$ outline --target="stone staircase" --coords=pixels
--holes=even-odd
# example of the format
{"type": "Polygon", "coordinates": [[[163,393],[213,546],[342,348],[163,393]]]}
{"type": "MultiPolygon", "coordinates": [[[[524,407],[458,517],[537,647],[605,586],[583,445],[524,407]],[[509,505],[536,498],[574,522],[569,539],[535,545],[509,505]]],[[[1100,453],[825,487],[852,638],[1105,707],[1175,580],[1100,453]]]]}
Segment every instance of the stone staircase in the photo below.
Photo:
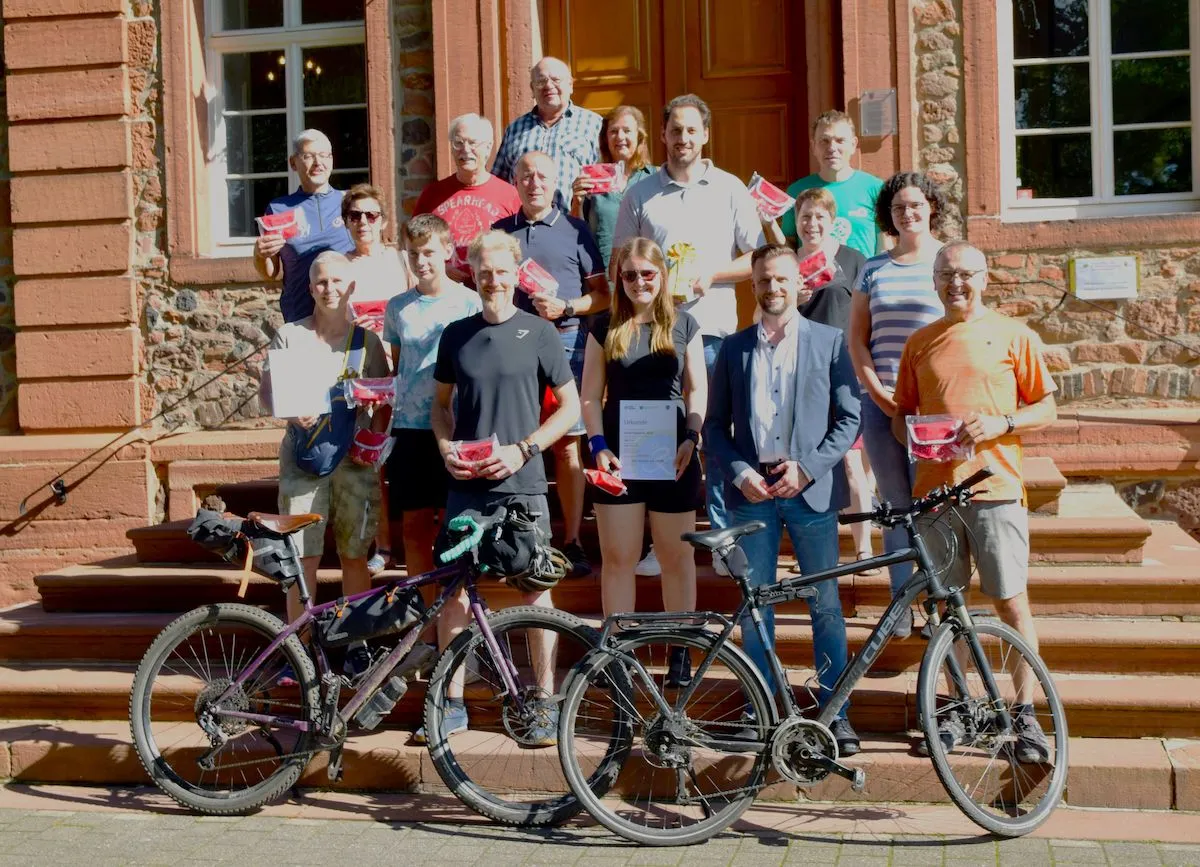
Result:
{"type": "MultiPolygon", "coordinates": [[[[1200,803],[1200,660],[1200,546],[1174,524],[1141,520],[1105,485],[1068,485],[1049,458],[1028,460],[1033,557],[1030,591],[1043,655],[1054,673],[1065,704],[1073,743],[1067,801],[1078,806],[1192,808],[1200,803]]],[[[0,612],[0,775],[24,782],[141,783],[145,779],[129,744],[127,705],[133,669],[154,636],[173,616],[201,603],[235,600],[240,575],[185,539],[186,520],[128,531],[135,554],[45,573],[35,579],[40,599],[0,612]]],[[[858,762],[868,769],[868,790],[856,796],[840,781],[827,781],[809,794],[816,799],[939,801],[945,797],[927,760],[910,755],[908,734],[916,724],[916,672],[926,643],[917,636],[892,644],[852,698],[851,717],[866,741],[858,762]]],[[[387,728],[353,737],[346,748],[344,788],[423,790],[440,786],[424,749],[407,744],[409,733],[419,723],[425,687],[416,683],[390,715],[387,728]]],[[[853,576],[840,582],[852,651],[862,645],[889,596],[886,576],[853,576]]],[[[795,686],[811,675],[811,629],[803,603],[791,603],[778,610],[778,650],[795,686]]],[[[563,581],[554,592],[555,605],[599,624],[600,590],[598,575],[563,581]]],[[[273,510],[275,482],[264,480],[227,485],[218,490],[231,511],[273,510]]],[[[729,612],[738,601],[735,587],[701,559],[698,570],[700,608],[729,612]]],[[[282,596],[275,582],[255,576],[245,601],[282,610],[282,596]]],[[[638,579],[638,609],[662,610],[657,579],[638,579]]],[[[318,597],[334,598],[339,590],[338,571],[324,567],[318,577],[318,597]]],[[[493,609],[516,601],[506,586],[485,584],[483,591],[493,609]]],[[[327,785],[320,758],[307,771],[302,784],[327,785]]],[[[586,520],[582,541],[599,562],[594,522],[586,520]]],[[[794,798],[795,789],[776,785],[763,797],[794,798]]],[[[843,532],[843,555],[851,554],[849,535],[843,532]]],[[[987,599],[974,595],[972,604],[985,608],[987,599]]],[[[546,763],[557,763],[556,752],[547,750],[546,763]]]]}

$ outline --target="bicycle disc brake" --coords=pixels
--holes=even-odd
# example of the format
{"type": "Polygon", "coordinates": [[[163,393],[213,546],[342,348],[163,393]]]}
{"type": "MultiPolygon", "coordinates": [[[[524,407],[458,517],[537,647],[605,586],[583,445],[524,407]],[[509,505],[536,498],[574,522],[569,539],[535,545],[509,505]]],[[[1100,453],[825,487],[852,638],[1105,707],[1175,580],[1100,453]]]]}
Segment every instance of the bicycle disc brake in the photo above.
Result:
{"type": "Polygon", "coordinates": [[[818,756],[835,763],[839,754],[835,738],[827,727],[815,721],[797,717],[791,717],[783,722],[773,733],[770,743],[770,753],[773,766],[786,779],[800,787],[811,787],[827,777],[832,770],[827,763],[816,760],[818,756]]]}

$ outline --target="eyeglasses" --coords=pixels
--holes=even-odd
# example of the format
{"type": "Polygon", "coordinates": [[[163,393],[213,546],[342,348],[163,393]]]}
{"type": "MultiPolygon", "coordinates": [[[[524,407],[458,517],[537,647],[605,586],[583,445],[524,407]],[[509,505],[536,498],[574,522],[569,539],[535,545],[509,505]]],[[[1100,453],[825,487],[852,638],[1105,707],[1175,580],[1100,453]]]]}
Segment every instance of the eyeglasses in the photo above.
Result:
{"type": "Polygon", "coordinates": [[[646,269],[642,270],[623,270],[620,275],[623,281],[627,283],[635,283],[640,276],[645,282],[650,282],[660,276],[660,271],[653,269],[646,269]]]}
{"type": "Polygon", "coordinates": [[[960,270],[949,269],[936,271],[934,275],[940,283],[954,283],[956,280],[965,284],[978,275],[985,273],[986,269],[968,270],[960,270]]]}
{"type": "Polygon", "coordinates": [[[347,221],[355,223],[365,220],[368,224],[373,225],[381,218],[382,214],[378,211],[367,211],[352,209],[347,212],[347,221]]]}
{"type": "Polygon", "coordinates": [[[557,86],[562,86],[564,79],[559,76],[552,76],[544,77],[540,76],[532,79],[532,83],[534,86],[539,88],[551,83],[557,86]]]}
{"type": "Polygon", "coordinates": [[[328,151],[321,152],[304,152],[297,155],[303,163],[310,164],[319,160],[323,162],[328,162],[332,160],[332,153],[328,151]]]}
{"type": "Polygon", "coordinates": [[[891,212],[894,214],[903,214],[910,211],[915,212],[919,212],[930,207],[929,202],[915,202],[913,203],[896,203],[891,206],[891,212]]]}
{"type": "Polygon", "coordinates": [[[487,140],[475,140],[456,138],[451,141],[452,150],[470,150],[475,151],[492,143],[487,140]]]}

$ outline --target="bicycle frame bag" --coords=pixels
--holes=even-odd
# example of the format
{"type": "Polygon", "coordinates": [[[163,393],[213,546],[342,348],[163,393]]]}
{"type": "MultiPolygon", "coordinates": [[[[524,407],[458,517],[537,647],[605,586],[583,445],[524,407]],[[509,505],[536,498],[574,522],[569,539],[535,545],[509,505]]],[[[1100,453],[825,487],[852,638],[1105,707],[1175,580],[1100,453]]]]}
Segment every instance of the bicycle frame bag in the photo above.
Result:
{"type": "Polygon", "coordinates": [[[301,571],[300,561],[294,545],[287,536],[274,533],[254,522],[235,516],[201,508],[187,531],[190,538],[199,545],[218,554],[227,561],[240,564],[244,561],[247,544],[252,549],[252,568],[263,575],[280,582],[284,589],[289,588],[297,579],[301,571]]]}
{"type": "Polygon", "coordinates": [[[400,591],[394,583],[386,591],[348,602],[342,599],[316,618],[316,634],[321,644],[327,647],[338,647],[354,642],[403,632],[418,623],[425,612],[424,602],[417,588],[400,591]]]}

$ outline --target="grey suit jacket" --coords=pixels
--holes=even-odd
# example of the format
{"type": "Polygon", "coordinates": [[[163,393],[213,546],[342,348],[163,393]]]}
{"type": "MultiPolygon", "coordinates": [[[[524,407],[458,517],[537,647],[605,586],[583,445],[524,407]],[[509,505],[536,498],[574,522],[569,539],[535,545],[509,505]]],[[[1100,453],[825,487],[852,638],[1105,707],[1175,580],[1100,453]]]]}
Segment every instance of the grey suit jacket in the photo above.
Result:
{"type": "MultiPolygon", "coordinates": [[[[813,511],[839,510],[848,503],[848,488],[842,460],[859,433],[860,405],[859,391],[842,330],[799,318],[797,330],[797,376],[804,385],[797,393],[794,422],[800,453],[791,455],[812,481],[800,493],[813,511]]],[[[757,324],[725,339],[710,377],[708,410],[703,430],[707,460],[718,460],[727,472],[726,502],[732,508],[747,502],[732,480],[748,467],[757,470],[759,462],[751,424],[752,360],[757,338],[757,324]]]]}

